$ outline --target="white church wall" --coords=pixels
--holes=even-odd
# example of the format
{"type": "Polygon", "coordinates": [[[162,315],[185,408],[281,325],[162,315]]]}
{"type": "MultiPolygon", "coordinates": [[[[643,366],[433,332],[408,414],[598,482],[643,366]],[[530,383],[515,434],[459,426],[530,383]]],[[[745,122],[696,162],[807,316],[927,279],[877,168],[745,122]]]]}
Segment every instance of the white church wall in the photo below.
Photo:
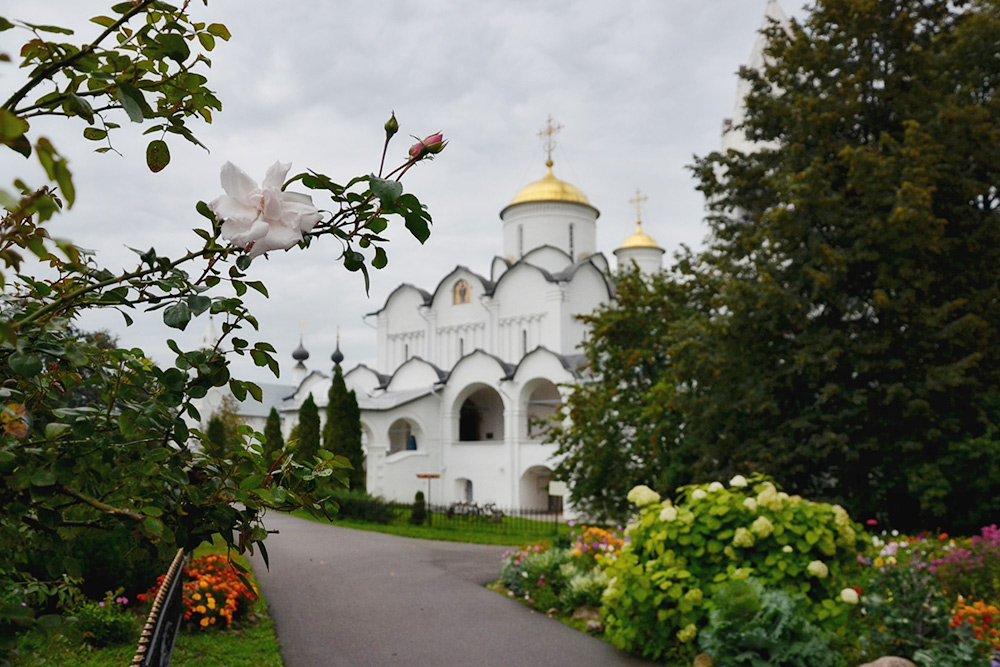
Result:
{"type": "Polygon", "coordinates": [[[512,362],[519,360],[526,352],[540,345],[555,349],[559,347],[561,289],[558,284],[548,281],[539,269],[529,264],[522,263],[511,268],[498,283],[494,292],[494,302],[498,304],[497,310],[498,322],[498,356],[512,362]]]}
{"type": "Polygon", "coordinates": [[[567,287],[567,306],[568,314],[563,332],[563,337],[558,349],[563,354],[569,355],[582,353],[581,345],[588,335],[589,326],[579,320],[578,315],[590,314],[600,305],[608,302],[610,298],[606,279],[593,265],[585,264],[575,272],[567,287]]]}
{"type": "Polygon", "coordinates": [[[562,271],[572,264],[573,262],[569,255],[562,250],[551,246],[544,246],[536,248],[525,254],[522,261],[543,269],[548,272],[554,274],[562,271]]]}
{"type": "Polygon", "coordinates": [[[420,359],[410,359],[397,369],[386,388],[388,392],[422,388],[435,385],[441,380],[435,369],[427,362],[420,359]]]}
{"type": "Polygon", "coordinates": [[[355,391],[357,395],[370,395],[380,386],[380,379],[374,371],[366,366],[359,365],[344,374],[345,385],[347,389],[355,391]]]}
{"type": "Polygon", "coordinates": [[[528,202],[509,207],[502,212],[504,245],[504,256],[510,261],[516,261],[535,248],[548,245],[562,250],[575,259],[583,258],[596,252],[596,210],[582,204],[563,202],[528,202]]]}
{"type": "Polygon", "coordinates": [[[410,357],[417,356],[426,357],[428,353],[426,342],[428,323],[420,314],[424,301],[424,294],[413,286],[403,285],[391,294],[382,310],[378,313],[378,359],[376,370],[381,373],[390,374],[410,357]]]}

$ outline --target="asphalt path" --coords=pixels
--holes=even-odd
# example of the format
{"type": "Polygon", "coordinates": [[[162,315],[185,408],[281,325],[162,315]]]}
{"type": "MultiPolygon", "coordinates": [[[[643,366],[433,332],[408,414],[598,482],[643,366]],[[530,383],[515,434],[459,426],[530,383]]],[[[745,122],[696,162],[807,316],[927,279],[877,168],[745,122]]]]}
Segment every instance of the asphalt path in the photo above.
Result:
{"type": "Polygon", "coordinates": [[[419,540],[325,525],[293,517],[269,515],[266,528],[279,531],[266,540],[271,570],[265,568],[259,554],[252,559],[255,573],[270,608],[286,667],[369,666],[446,667],[575,667],[653,664],[625,654],[606,644],[484,587],[498,576],[500,559],[506,547],[419,540]]]}

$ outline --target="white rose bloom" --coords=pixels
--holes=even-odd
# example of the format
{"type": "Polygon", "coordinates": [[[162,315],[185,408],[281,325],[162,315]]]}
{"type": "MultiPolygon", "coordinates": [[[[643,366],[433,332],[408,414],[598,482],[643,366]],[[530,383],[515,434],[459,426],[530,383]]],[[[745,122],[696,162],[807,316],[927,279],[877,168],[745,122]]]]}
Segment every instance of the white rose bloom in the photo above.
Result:
{"type": "Polygon", "coordinates": [[[731,487],[736,488],[740,488],[747,487],[748,483],[745,477],[741,475],[736,475],[729,482],[731,487]]]}
{"type": "Polygon", "coordinates": [[[700,488],[694,490],[691,495],[691,500],[698,500],[706,498],[707,494],[705,490],[700,488]]]}
{"type": "Polygon", "coordinates": [[[846,603],[851,604],[858,604],[859,600],[859,596],[856,590],[852,588],[846,588],[842,590],[840,595],[842,600],[846,603]]]}
{"type": "Polygon", "coordinates": [[[709,484],[708,489],[707,487],[708,492],[715,492],[720,491],[724,489],[724,487],[721,483],[717,481],[713,481],[713,482],[709,484]]]}
{"type": "Polygon", "coordinates": [[[671,506],[662,508],[659,518],[662,521],[669,522],[675,520],[677,516],[677,509],[671,506]]]}
{"type": "Polygon", "coordinates": [[[749,497],[743,501],[743,505],[753,512],[757,511],[757,502],[755,498],[749,497]]]}
{"type": "Polygon", "coordinates": [[[247,253],[253,258],[271,250],[290,248],[301,241],[303,233],[311,230],[322,218],[308,195],[281,191],[290,163],[276,162],[269,168],[260,186],[242,170],[228,161],[221,169],[221,181],[225,194],[212,201],[208,206],[222,223],[221,236],[241,248],[250,248],[247,253]]]}

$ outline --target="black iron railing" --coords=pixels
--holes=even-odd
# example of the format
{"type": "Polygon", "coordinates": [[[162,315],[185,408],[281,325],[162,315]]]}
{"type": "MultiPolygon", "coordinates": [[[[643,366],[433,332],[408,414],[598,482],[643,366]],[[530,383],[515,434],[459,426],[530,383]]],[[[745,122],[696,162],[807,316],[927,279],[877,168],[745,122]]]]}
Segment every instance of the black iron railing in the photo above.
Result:
{"type": "Polygon", "coordinates": [[[184,565],[187,559],[183,549],[179,549],[172,562],[152,604],[152,608],[142,631],[136,652],[131,665],[143,667],[164,667],[170,664],[177,635],[183,619],[184,608],[183,599],[184,565]]]}

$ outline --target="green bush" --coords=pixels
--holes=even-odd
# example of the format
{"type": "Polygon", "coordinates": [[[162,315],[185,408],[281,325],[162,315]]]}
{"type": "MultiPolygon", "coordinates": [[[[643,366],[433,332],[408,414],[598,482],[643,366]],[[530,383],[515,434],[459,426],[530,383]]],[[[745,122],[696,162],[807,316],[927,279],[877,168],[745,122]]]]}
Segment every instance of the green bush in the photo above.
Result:
{"type": "Polygon", "coordinates": [[[842,508],[781,493],[770,480],[756,474],[748,480],[735,476],[727,489],[720,483],[681,487],[676,505],[643,486],[629,492],[629,501],[638,506],[638,514],[625,532],[631,539],[615,560],[602,560],[609,582],[602,611],[608,638],[620,648],[656,659],[689,661],[694,657],[697,633],[706,625],[712,604],[709,594],[717,585],[754,576],[768,589],[782,590],[804,598],[803,616],[846,646],[856,642],[847,626],[857,618],[857,595],[850,589],[859,573],[858,548],[862,532],[842,508]]]}
{"type": "Polygon", "coordinates": [[[422,491],[416,491],[412,512],[408,521],[414,525],[423,525],[426,519],[426,506],[425,497],[422,491]]]}
{"type": "Polygon", "coordinates": [[[839,662],[832,652],[829,642],[820,630],[808,622],[803,614],[804,600],[799,596],[794,597],[785,591],[767,590],[755,579],[730,581],[720,586],[712,596],[713,608],[709,614],[709,626],[699,634],[699,646],[720,665],[731,667],[769,667],[773,665],[786,665],[798,667],[835,667],[839,662]]]}
{"type": "Polygon", "coordinates": [[[342,490],[338,489],[331,494],[332,498],[339,504],[338,518],[373,522],[383,524],[391,523],[395,517],[392,509],[383,498],[371,496],[365,492],[342,490]]]}
{"type": "Polygon", "coordinates": [[[79,605],[73,611],[84,641],[92,646],[97,647],[133,642],[138,639],[139,618],[126,609],[127,599],[109,592],[101,602],[87,601],[79,605]]]}
{"type": "Polygon", "coordinates": [[[570,553],[568,549],[546,548],[540,545],[533,545],[505,554],[502,560],[500,581],[507,590],[539,609],[560,608],[560,597],[566,586],[566,565],[572,566],[570,553]]]}

